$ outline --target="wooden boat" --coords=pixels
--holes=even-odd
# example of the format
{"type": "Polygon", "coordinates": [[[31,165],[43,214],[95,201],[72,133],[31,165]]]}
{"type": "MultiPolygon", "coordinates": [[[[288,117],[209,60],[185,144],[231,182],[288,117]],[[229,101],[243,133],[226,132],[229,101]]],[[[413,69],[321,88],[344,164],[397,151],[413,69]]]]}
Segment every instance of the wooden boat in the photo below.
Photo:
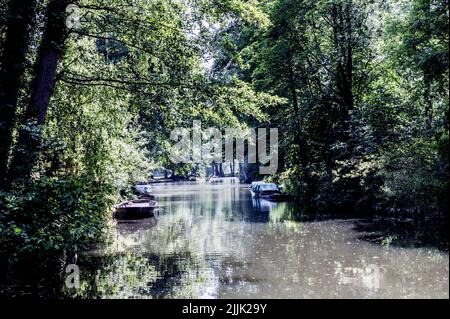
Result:
{"type": "Polygon", "coordinates": [[[255,181],[257,182],[252,182],[250,188],[251,193],[252,197],[257,197],[256,194],[256,187],[259,185],[266,184],[265,182],[261,181],[255,181]]]}
{"type": "Polygon", "coordinates": [[[258,198],[264,199],[270,201],[286,201],[290,199],[290,196],[281,192],[277,184],[269,183],[257,182],[257,183],[251,185],[251,193],[253,197],[258,198]]]}
{"type": "Polygon", "coordinates": [[[206,179],[206,181],[210,183],[221,183],[226,184],[224,183],[238,184],[239,182],[239,178],[235,177],[219,177],[213,176],[206,179]]]}
{"type": "Polygon", "coordinates": [[[123,202],[119,204],[116,208],[114,215],[114,219],[136,219],[149,218],[154,216],[154,211],[157,207],[157,203],[155,200],[147,198],[141,198],[141,199],[123,202]]]}
{"type": "Polygon", "coordinates": [[[291,199],[291,198],[289,195],[281,193],[282,192],[276,192],[278,193],[267,194],[263,194],[258,197],[269,201],[277,202],[286,201],[287,201],[291,199]]]}

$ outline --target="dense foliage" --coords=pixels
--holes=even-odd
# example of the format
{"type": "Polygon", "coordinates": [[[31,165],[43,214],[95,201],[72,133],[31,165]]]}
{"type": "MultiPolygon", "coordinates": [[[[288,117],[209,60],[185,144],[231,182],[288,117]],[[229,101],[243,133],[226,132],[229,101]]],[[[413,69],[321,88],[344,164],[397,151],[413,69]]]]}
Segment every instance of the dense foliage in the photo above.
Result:
{"type": "MultiPolygon", "coordinates": [[[[10,259],[28,253],[73,252],[100,238],[106,228],[113,205],[130,194],[132,185],[147,180],[156,169],[171,170],[173,176],[197,175],[206,169],[206,163],[176,164],[169,162],[170,132],[176,127],[191,127],[193,120],[201,120],[205,127],[278,127],[280,131],[280,166],[277,174],[270,177],[295,196],[307,212],[351,212],[408,214],[415,218],[448,215],[448,101],[448,0],[363,1],[359,0],[230,0],[224,1],[174,0],[129,1],[1,0],[0,8],[0,251],[10,259]]],[[[254,166],[239,162],[241,176],[248,182],[254,176],[254,166]]],[[[222,165],[212,171],[224,174],[222,165]]]]}
{"type": "Polygon", "coordinates": [[[282,167],[275,179],[283,184],[298,197],[303,206],[310,212],[386,211],[416,215],[448,214],[448,65],[448,1],[360,1],[356,0],[312,1],[285,0],[281,1],[260,1],[258,8],[268,16],[270,24],[258,28],[246,21],[237,19],[218,32],[217,58],[214,70],[218,77],[236,76],[252,84],[256,90],[284,97],[289,101],[281,107],[269,110],[270,120],[282,130],[282,167]]]}

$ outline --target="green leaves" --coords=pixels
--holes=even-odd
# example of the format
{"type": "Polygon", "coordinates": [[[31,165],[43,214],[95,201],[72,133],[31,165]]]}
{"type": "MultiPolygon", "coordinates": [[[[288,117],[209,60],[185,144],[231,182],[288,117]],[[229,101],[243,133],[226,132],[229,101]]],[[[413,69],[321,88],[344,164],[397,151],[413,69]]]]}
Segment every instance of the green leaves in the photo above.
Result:
{"type": "Polygon", "coordinates": [[[114,203],[110,195],[114,194],[114,189],[109,185],[94,182],[87,178],[54,179],[43,178],[28,184],[26,189],[17,189],[9,193],[2,193],[2,203],[10,203],[6,205],[2,204],[0,216],[0,253],[4,253],[21,255],[32,252],[45,256],[50,253],[66,251],[71,251],[76,247],[81,247],[101,239],[106,229],[108,212],[114,203]],[[25,192],[28,196],[24,197],[25,192]]]}
{"type": "MultiPolygon", "coordinates": [[[[421,205],[443,210],[448,182],[448,80],[448,1],[406,0],[400,3],[356,0],[317,1],[275,0],[237,0],[215,1],[203,0],[99,1],[83,0],[78,3],[83,20],[79,29],[72,30],[65,43],[66,48],[45,124],[41,127],[26,122],[24,128],[39,146],[39,157],[31,179],[9,193],[0,193],[0,249],[21,253],[27,251],[60,251],[88,243],[101,237],[111,205],[135,183],[146,180],[153,168],[172,168],[176,175],[196,174],[193,165],[171,165],[168,158],[170,131],[177,126],[191,127],[193,120],[201,120],[204,126],[245,128],[267,125],[280,128],[280,173],[272,178],[286,187],[314,211],[343,207],[347,210],[359,205],[368,207],[377,201],[389,204],[421,205]],[[433,124],[424,129],[425,116],[431,119],[433,124]]],[[[19,101],[28,101],[30,91],[25,88],[19,101]]]]}

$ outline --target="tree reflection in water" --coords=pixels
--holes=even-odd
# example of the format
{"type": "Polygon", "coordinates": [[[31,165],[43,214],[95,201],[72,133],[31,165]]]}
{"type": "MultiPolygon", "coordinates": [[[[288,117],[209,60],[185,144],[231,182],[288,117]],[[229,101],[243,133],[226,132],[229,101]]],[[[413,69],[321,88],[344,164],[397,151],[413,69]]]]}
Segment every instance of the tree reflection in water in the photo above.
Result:
{"type": "Polygon", "coordinates": [[[111,235],[113,239],[110,244],[100,249],[91,251],[80,257],[81,288],[74,292],[65,291],[67,296],[97,298],[325,298],[363,298],[448,297],[448,254],[431,249],[405,249],[393,247],[384,247],[360,240],[350,221],[296,222],[292,219],[299,211],[291,203],[274,203],[253,200],[246,186],[235,184],[198,184],[182,183],[156,186],[155,190],[162,207],[157,220],[147,220],[118,224],[111,235]]]}

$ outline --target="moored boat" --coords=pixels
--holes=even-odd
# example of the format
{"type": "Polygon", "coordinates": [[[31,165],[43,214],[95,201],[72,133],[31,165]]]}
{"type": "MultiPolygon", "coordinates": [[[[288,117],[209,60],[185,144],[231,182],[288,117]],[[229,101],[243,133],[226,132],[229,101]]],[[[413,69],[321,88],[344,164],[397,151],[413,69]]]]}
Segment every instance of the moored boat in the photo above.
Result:
{"type": "Polygon", "coordinates": [[[141,198],[141,199],[123,202],[119,204],[116,208],[114,215],[114,219],[137,219],[148,218],[154,216],[154,211],[158,205],[156,201],[152,199],[145,198],[141,198]]]}
{"type": "Polygon", "coordinates": [[[250,188],[251,193],[252,197],[257,197],[256,194],[256,188],[259,184],[260,185],[266,184],[266,182],[260,181],[254,181],[256,182],[252,182],[250,188]]]}
{"type": "Polygon", "coordinates": [[[272,183],[256,182],[254,185],[252,182],[251,190],[252,197],[264,199],[270,201],[286,201],[290,199],[290,196],[281,192],[277,184],[272,183]]]}
{"type": "Polygon", "coordinates": [[[281,193],[263,194],[259,196],[259,197],[266,200],[271,201],[277,202],[282,201],[287,201],[291,199],[291,198],[289,195],[281,193]]]}

